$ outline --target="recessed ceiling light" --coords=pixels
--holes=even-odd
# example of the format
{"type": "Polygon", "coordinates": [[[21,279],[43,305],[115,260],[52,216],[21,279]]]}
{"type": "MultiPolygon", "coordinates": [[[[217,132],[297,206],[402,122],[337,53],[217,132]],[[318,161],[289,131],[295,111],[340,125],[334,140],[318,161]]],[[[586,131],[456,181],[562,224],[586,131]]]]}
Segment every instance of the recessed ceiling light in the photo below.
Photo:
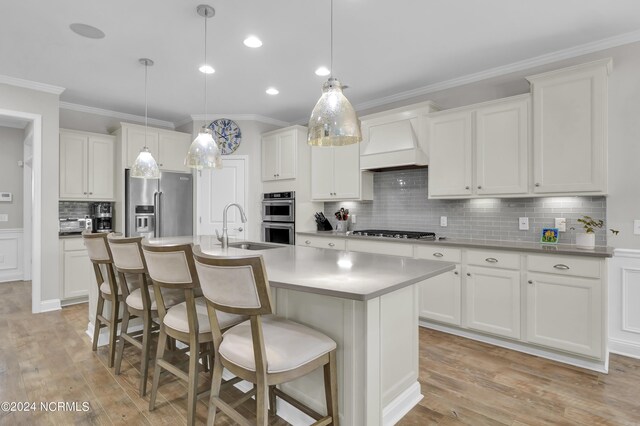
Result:
{"type": "Polygon", "coordinates": [[[95,27],[86,24],[78,23],[72,23],[69,27],[73,32],[81,36],[94,39],[100,39],[105,37],[105,33],[99,29],[95,27]]]}
{"type": "Polygon", "coordinates": [[[202,65],[199,69],[200,72],[207,74],[211,74],[215,73],[215,69],[209,65],[202,65]]]}
{"type": "Polygon", "coordinates": [[[243,42],[245,46],[252,48],[257,48],[261,47],[263,43],[260,39],[255,36],[248,36],[243,42]]]}
{"type": "Polygon", "coordinates": [[[270,95],[275,95],[279,94],[279,90],[278,90],[275,88],[271,87],[266,90],[266,93],[270,95]]]}
{"type": "Polygon", "coordinates": [[[326,76],[330,74],[330,70],[327,67],[321,66],[315,72],[316,75],[321,76],[326,76]]]}

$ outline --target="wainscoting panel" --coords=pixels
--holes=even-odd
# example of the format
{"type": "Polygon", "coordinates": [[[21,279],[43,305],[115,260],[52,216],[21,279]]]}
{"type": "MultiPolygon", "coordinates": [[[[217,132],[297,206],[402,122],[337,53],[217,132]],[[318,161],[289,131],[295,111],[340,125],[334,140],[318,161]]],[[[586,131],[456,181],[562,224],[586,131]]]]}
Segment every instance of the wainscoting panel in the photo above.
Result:
{"type": "Polygon", "coordinates": [[[24,276],[23,271],[23,229],[0,229],[0,283],[3,282],[22,280],[24,276]]]}
{"type": "Polygon", "coordinates": [[[611,260],[609,271],[609,348],[611,352],[636,358],[640,358],[640,250],[616,249],[614,256],[611,260]]]}

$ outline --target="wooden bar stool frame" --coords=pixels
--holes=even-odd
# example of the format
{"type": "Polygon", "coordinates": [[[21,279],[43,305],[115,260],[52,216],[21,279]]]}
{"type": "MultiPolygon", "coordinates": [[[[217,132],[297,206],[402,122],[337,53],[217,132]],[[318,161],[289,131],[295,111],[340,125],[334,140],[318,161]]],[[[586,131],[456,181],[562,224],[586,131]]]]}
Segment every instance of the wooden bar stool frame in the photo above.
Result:
{"type": "Polygon", "coordinates": [[[232,404],[223,401],[220,397],[223,367],[227,369],[236,376],[254,384],[257,408],[256,424],[260,426],[267,425],[268,415],[266,399],[268,398],[272,413],[276,415],[276,396],[284,400],[316,420],[313,426],[330,425],[339,426],[338,413],[336,352],[335,349],[295,369],[277,373],[268,373],[264,338],[262,327],[262,315],[273,314],[271,292],[262,255],[237,258],[206,256],[196,246],[194,257],[197,265],[233,268],[249,266],[253,274],[257,299],[259,303],[257,307],[234,307],[217,303],[208,298],[206,289],[203,290],[207,304],[213,337],[215,356],[209,408],[208,425],[214,425],[217,408],[238,424],[247,426],[252,424],[235,409],[239,401],[232,404]],[[251,328],[256,371],[246,369],[228,361],[218,353],[223,337],[223,332],[219,326],[216,311],[249,316],[251,328]],[[308,374],[323,366],[327,415],[323,416],[277,388],[276,385],[287,382],[308,374]]]}
{"type": "Polygon", "coordinates": [[[108,234],[108,241],[114,263],[114,267],[118,275],[124,306],[121,330],[116,352],[115,365],[115,374],[119,375],[120,373],[125,341],[133,345],[141,351],[141,357],[139,393],[141,397],[145,397],[147,387],[149,363],[151,353],[151,334],[160,328],[153,321],[152,303],[149,292],[150,279],[148,277],[147,267],[142,250],[141,242],[143,237],[133,237],[127,238],[117,237],[113,234],[108,234]],[[130,294],[125,274],[134,274],[140,276],[140,287],[143,310],[137,309],[125,303],[130,294]],[[135,246],[140,262],[138,268],[127,268],[117,263],[114,253],[125,246],[135,246]],[[128,333],[128,326],[131,318],[142,317],[143,325],[142,332],[128,333]],[[142,337],[141,341],[136,337],[142,337]]]}

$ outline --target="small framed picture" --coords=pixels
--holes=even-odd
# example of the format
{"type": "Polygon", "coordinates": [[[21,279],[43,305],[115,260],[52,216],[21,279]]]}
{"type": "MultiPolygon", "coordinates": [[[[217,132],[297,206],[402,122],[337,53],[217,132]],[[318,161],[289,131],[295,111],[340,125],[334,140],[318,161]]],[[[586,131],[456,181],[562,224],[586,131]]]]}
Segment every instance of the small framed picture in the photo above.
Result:
{"type": "Polygon", "coordinates": [[[541,238],[541,243],[548,244],[557,244],[559,240],[559,229],[557,228],[544,228],[542,229],[541,238]]]}

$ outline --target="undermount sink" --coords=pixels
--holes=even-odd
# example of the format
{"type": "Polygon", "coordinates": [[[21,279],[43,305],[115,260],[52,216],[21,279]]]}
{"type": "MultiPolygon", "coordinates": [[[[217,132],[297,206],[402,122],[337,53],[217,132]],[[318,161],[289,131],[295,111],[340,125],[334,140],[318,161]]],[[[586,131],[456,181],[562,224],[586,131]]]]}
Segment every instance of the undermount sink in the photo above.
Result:
{"type": "Polygon", "coordinates": [[[228,246],[234,248],[242,249],[247,250],[265,250],[270,249],[279,248],[278,246],[262,244],[250,242],[239,242],[235,243],[229,243],[228,246]]]}

